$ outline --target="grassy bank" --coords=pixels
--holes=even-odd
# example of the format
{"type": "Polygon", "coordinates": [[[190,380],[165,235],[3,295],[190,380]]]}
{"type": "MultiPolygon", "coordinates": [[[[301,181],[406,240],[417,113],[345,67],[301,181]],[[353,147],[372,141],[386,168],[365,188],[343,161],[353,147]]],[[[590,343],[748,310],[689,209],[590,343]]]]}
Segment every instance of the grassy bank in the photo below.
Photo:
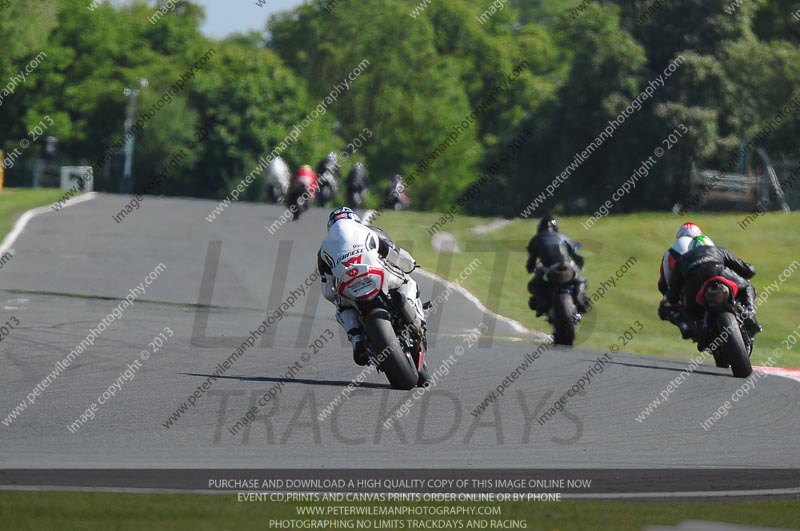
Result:
{"type": "Polygon", "coordinates": [[[29,209],[54,203],[63,195],[63,191],[56,189],[33,190],[29,189],[19,189],[16,188],[0,190],[0,242],[10,230],[18,216],[29,209]]]}
{"type": "MultiPolygon", "coordinates": [[[[746,217],[741,214],[705,214],[684,218],[666,212],[608,216],[587,230],[581,224],[587,218],[569,217],[558,218],[562,231],[583,245],[582,252],[587,259],[586,272],[590,294],[595,293],[595,310],[587,316],[578,333],[577,345],[604,350],[616,342],[623,351],[674,357],[696,356],[694,344],[681,340],[675,327],[658,319],[656,311],[660,295],[656,288],[660,260],[682,222],[692,219],[715,241],[756,266],[758,275],[752,280],[760,294],[767,285],[778,282],[779,275],[797,259],[796,270],[757,310],[765,332],[758,337],[753,357],[754,364],[764,363],[800,322],[800,213],[769,213],[754,220],[743,230],[739,224],[746,217]],[[638,319],[644,330],[623,346],[619,338],[638,319]],[[597,291],[603,281],[615,277],[616,284],[602,293],[597,291]],[[616,278],[620,268],[626,271],[616,278]]],[[[535,319],[527,304],[526,245],[535,232],[538,220],[517,220],[488,234],[476,234],[470,230],[493,220],[458,215],[440,228],[455,235],[461,251],[452,256],[442,255],[432,249],[429,228],[441,218],[439,214],[385,212],[375,223],[411,250],[422,267],[453,280],[476,256],[482,264],[462,284],[494,310],[519,321],[529,328],[550,333],[544,318],[535,319]],[[492,292],[501,294],[498,302],[489,301],[492,292]]],[[[783,353],[778,366],[800,368],[800,347],[783,353]]]]}
{"type": "MultiPolygon", "coordinates": [[[[180,531],[274,529],[269,520],[371,520],[376,523],[380,520],[406,520],[404,528],[410,530],[409,519],[432,519],[464,522],[462,529],[477,529],[466,525],[470,519],[488,521],[495,519],[527,522],[525,529],[543,531],[640,531],[647,525],[674,525],[687,520],[702,520],[790,529],[800,518],[800,505],[795,501],[773,501],[714,503],[672,503],[596,502],[591,501],[474,503],[469,505],[500,508],[500,516],[452,516],[416,517],[299,516],[295,504],[264,502],[238,502],[235,495],[194,495],[51,492],[0,492],[0,519],[5,529],[40,531],[75,529],[95,530],[138,531],[142,529],[180,531]]],[[[320,504],[324,506],[344,506],[340,504],[320,504]]],[[[400,529],[396,526],[382,529],[400,529]]],[[[490,525],[484,529],[497,528],[490,525]]]]}

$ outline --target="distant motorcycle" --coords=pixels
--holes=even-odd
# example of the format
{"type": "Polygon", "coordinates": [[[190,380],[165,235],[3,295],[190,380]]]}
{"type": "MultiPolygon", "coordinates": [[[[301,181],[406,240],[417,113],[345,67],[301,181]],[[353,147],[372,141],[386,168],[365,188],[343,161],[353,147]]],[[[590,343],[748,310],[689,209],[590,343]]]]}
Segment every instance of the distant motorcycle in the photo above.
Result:
{"type": "Polygon", "coordinates": [[[731,367],[734,377],[747,378],[753,371],[750,359],[754,345],[754,339],[742,324],[745,311],[744,306],[735,299],[738,288],[735,283],[721,276],[716,276],[707,280],[696,297],[696,301],[707,310],[701,323],[702,329],[697,331],[706,344],[713,346],[712,353],[718,367],[731,367]]]}
{"type": "Polygon", "coordinates": [[[338,181],[335,175],[331,171],[327,170],[319,176],[319,204],[323,207],[327,207],[328,203],[333,200],[338,192],[338,181]]]}
{"type": "Polygon", "coordinates": [[[576,325],[581,319],[576,307],[576,295],[578,290],[574,281],[577,276],[574,263],[561,262],[548,267],[538,266],[543,268],[543,278],[550,285],[551,299],[547,319],[552,327],[552,332],[555,344],[571,346],[575,343],[576,325]]]}
{"type": "Polygon", "coordinates": [[[269,199],[272,203],[278,203],[284,201],[288,191],[291,177],[291,172],[285,161],[280,157],[276,157],[270,164],[266,173],[266,178],[267,192],[269,199]]]}
{"type": "MultiPolygon", "coordinates": [[[[384,279],[386,274],[397,274],[385,271],[386,267],[380,259],[377,248],[365,251],[345,261],[346,267],[335,283],[335,289],[340,298],[341,304],[356,309],[363,328],[366,332],[371,363],[386,375],[392,388],[405,390],[424,385],[430,378],[425,358],[427,343],[425,331],[420,332],[412,325],[414,316],[406,315],[405,306],[400,293],[388,290],[388,284],[384,279]]],[[[430,307],[426,302],[423,309],[430,307]]]]}
{"type": "Polygon", "coordinates": [[[357,162],[349,173],[346,180],[346,197],[347,205],[352,209],[359,209],[363,207],[366,194],[367,194],[367,176],[363,163],[357,162]]]}
{"type": "Polygon", "coordinates": [[[292,214],[295,221],[299,219],[301,213],[309,209],[310,205],[314,200],[319,189],[319,183],[316,173],[307,165],[299,169],[289,188],[286,198],[286,203],[292,214]]]}
{"type": "Polygon", "coordinates": [[[397,188],[396,188],[389,191],[387,195],[387,202],[389,207],[396,211],[401,211],[408,210],[410,205],[410,199],[406,193],[397,188]]]}

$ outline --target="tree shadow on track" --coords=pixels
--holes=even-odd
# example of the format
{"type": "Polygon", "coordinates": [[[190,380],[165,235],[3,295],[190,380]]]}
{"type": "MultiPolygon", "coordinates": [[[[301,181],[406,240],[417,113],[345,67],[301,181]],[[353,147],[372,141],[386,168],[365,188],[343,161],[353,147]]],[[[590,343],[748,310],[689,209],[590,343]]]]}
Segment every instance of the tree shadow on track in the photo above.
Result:
{"type": "MultiPolygon", "coordinates": [[[[231,375],[229,376],[221,375],[215,377],[218,379],[228,379],[242,381],[265,382],[279,383],[282,382],[288,384],[294,383],[296,384],[322,386],[342,387],[346,387],[352,383],[352,381],[334,380],[326,380],[295,378],[274,377],[264,376],[259,377],[253,376],[239,376],[231,375]]],[[[375,389],[392,389],[389,384],[384,384],[363,382],[356,387],[375,389]]],[[[215,376],[211,374],[193,373],[181,373],[179,374],[206,378],[215,376]]]]}

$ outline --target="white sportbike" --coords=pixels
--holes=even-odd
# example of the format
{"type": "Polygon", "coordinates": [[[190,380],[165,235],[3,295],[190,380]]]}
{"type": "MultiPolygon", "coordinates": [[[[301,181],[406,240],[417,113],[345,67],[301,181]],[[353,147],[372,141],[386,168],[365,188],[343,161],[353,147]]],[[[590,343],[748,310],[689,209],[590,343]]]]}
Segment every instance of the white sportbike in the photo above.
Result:
{"type": "Polygon", "coordinates": [[[365,244],[355,244],[352,250],[337,258],[337,262],[333,268],[334,288],[341,306],[355,309],[368,341],[369,356],[373,365],[386,375],[393,388],[406,390],[423,385],[430,379],[425,359],[427,346],[425,326],[415,326],[415,309],[426,309],[428,305],[422,305],[418,298],[409,301],[403,291],[409,281],[404,271],[381,259],[378,250],[378,238],[374,234],[367,237],[365,244]]]}

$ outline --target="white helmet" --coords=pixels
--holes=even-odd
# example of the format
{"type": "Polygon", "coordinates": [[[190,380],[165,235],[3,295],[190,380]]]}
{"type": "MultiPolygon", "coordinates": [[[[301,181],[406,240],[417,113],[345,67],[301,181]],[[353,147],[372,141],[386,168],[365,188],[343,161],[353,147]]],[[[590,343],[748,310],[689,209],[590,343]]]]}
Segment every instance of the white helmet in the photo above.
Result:
{"type": "Polygon", "coordinates": [[[682,224],[676,234],[676,239],[686,236],[693,238],[698,236],[702,234],[702,231],[699,226],[692,222],[687,222],[682,224]]]}

